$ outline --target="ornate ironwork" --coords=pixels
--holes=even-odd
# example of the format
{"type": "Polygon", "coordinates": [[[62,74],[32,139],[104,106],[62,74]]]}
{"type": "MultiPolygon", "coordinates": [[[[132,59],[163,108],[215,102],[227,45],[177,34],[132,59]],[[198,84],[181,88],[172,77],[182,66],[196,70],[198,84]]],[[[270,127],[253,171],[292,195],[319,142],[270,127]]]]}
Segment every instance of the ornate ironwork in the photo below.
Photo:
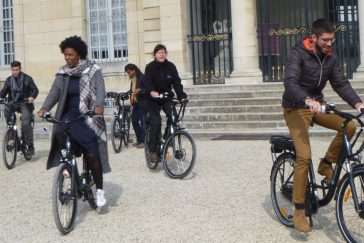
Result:
{"type": "Polygon", "coordinates": [[[305,34],[307,31],[307,29],[302,27],[303,28],[298,28],[288,29],[290,28],[274,30],[269,30],[269,36],[278,35],[290,35],[305,34]]]}
{"type": "MultiPolygon", "coordinates": [[[[302,27],[300,28],[295,28],[289,29],[291,28],[279,29],[276,30],[274,29],[269,30],[269,36],[271,36],[278,35],[276,36],[285,35],[295,35],[300,34],[311,33],[311,27],[307,28],[302,27]]],[[[335,32],[339,31],[340,30],[342,32],[346,31],[347,27],[343,24],[339,25],[337,25],[336,28],[335,32]]]]}
{"type": "Polygon", "coordinates": [[[192,41],[196,42],[201,41],[214,41],[225,40],[229,40],[229,33],[224,33],[220,34],[216,34],[198,35],[188,35],[188,41],[192,41]]]}

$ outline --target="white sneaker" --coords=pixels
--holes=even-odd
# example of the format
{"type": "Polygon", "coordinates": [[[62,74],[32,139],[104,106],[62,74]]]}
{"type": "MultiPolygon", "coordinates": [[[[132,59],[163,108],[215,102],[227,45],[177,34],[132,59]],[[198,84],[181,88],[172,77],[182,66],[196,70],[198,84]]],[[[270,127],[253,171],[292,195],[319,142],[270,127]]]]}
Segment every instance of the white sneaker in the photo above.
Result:
{"type": "Polygon", "coordinates": [[[100,189],[97,189],[97,201],[96,203],[98,207],[101,207],[105,205],[106,204],[106,200],[104,194],[104,190],[100,189]]]}

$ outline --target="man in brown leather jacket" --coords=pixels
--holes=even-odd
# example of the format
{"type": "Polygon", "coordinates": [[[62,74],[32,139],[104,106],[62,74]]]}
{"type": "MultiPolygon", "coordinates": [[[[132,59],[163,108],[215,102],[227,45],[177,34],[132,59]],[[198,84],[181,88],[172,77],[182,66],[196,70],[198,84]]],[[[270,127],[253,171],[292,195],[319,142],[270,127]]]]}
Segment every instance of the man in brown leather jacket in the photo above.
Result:
{"type": "MultiPolygon", "coordinates": [[[[336,130],[338,133],[331,143],[324,157],[321,161],[318,168],[318,173],[331,180],[333,175],[332,163],[336,163],[341,150],[342,140],[342,133],[340,129],[344,119],[337,115],[320,113],[321,105],[324,101],[322,92],[328,80],[337,94],[351,106],[359,111],[364,107],[361,100],[348,81],[344,74],[343,68],[337,56],[332,51],[332,46],[335,41],[335,26],[326,19],[318,19],[312,25],[312,36],[303,40],[298,43],[293,47],[287,60],[284,85],[285,89],[282,100],[282,105],[284,109],[284,116],[294,144],[296,152],[296,163],[294,171],[293,188],[293,203],[295,203],[294,226],[297,230],[304,232],[311,231],[304,210],[305,194],[308,177],[308,168],[312,162],[311,157],[311,151],[308,131],[311,123],[315,123],[326,128],[336,130]]],[[[347,133],[350,138],[354,135],[356,127],[352,121],[348,127],[347,133]]]]}

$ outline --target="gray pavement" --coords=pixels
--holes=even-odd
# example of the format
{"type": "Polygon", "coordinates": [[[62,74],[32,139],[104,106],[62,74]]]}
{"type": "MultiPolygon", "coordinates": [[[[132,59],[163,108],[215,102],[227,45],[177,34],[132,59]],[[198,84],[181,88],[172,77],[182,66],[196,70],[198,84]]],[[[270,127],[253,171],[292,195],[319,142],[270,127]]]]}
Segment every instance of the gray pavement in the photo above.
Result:
{"type": "MultiPolygon", "coordinates": [[[[145,166],[143,150],[130,147],[116,155],[109,146],[110,161],[113,171],[104,177],[107,205],[99,214],[90,210],[86,202],[80,202],[78,215],[75,229],[67,236],[60,235],[53,220],[51,202],[51,192],[54,170],[45,171],[45,163],[49,147],[49,139],[38,139],[36,143],[36,157],[28,163],[21,157],[13,170],[8,170],[0,163],[0,193],[1,197],[0,210],[0,242],[167,242],[343,242],[335,218],[334,203],[320,210],[314,218],[314,229],[308,234],[301,234],[279,223],[271,207],[269,175],[272,163],[270,155],[268,141],[213,141],[199,138],[196,142],[198,150],[197,163],[192,173],[185,180],[173,180],[167,177],[161,167],[156,171],[151,171],[145,166]]],[[[313,138],[312,143],[315,162],[322,155],[328,145],[328,138],[313,138]]]]}

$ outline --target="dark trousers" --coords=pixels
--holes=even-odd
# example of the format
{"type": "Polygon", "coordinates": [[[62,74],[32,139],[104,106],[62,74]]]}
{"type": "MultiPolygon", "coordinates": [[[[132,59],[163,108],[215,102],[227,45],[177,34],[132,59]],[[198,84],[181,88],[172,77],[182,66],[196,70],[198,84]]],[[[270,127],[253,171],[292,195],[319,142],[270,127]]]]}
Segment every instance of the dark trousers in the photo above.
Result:
{"type": "MultiPolygon", "coordinates": [[[[25,143],[29,145],[33,145],[33,129],[31,125],[32,116],[32,112],[27,105],[28,104],[23,103],[13,104],[13,109],[16,111],[21,113],[21,122],[22,134],[24,138],[25,143]]],[[[12,109],[7,106],[5,106],[4,113],[6,119],[9,120],[11,115],[11,110],[12,109]]]]}
{"type": "MultiPolygon", "coordinates": [[[[167,102],[163,104],[160,104],[156,102],[151,101],[147,103],[148,120],[148,124],[150,127],[150,133],[148,147],[150,152],[159,152],[157,146],[159,141],[159,137],[161,130],[161,117],[160,113],[161,109],[163,110],[167,117],[169,117],[172,111],[171,104],[171,102],[167,102]]],[[[167,121],[167,125],[171,122],[167,121]]]]}
{"type": "Polygon", "coordinates": [[[145,111],[143,107],[141,107],[139,103],[137,103],[133,106],[132,117],[132,123],[135,134],[137,139],[137,143],[144,143],[144,125],[143,118],[145,111]]]}

